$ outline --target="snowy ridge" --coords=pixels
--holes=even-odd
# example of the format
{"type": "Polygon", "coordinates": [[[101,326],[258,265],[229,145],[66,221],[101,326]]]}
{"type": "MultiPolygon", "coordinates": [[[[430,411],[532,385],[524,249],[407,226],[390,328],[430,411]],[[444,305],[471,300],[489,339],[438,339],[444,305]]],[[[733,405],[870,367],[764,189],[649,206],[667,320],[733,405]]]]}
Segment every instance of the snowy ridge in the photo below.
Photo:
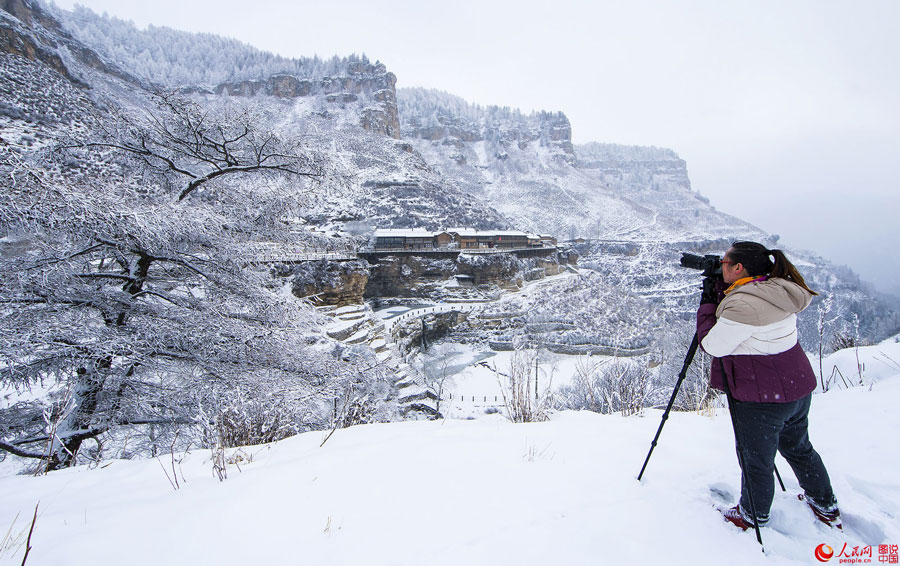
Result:
{"type": "Polygon", "coordinates": [[[224,82],[256,79],[282,73],[305,78],[344,74],[353,63],[370,63],[365,56],[335,57],[324,61],[318,57],[294,59],[273,55],[236,40],[212,34],[198,34],[156,26],[140,29],[131,22],[96,13],[78,4],[70,12],[41,1],[41,6],[59,19],[69,33],[82,42],[91,46],[107,59],[127,68],[148,82],[168,87],[215,86],[224,82]]]}

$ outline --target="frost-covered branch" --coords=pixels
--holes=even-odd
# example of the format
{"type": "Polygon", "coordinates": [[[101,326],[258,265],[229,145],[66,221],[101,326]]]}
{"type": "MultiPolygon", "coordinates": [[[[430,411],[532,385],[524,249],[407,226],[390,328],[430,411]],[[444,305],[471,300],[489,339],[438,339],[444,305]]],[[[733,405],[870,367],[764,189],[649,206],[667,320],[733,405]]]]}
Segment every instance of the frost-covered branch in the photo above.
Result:
{"type": "Polygon", "coordinates": [[[124,112],[115,113],[116,122],[98,119],[97,136],[93,139],[71,141],[66,145],[70,149],[96,149],[127,154],[147,169],[160,175],[175,187],[179,186],[177,200],[181,201],[200,188],[221,177],[254,173],[268,173],[298,177],[316,178],[324,175],[321,159],[295,141],[286,140],[268,130],[249,109],[227,109],[215,113],[187,99],[170,94],[160,94],[155,97],[156,106],[155,113],[137,117],[124,112]]]}

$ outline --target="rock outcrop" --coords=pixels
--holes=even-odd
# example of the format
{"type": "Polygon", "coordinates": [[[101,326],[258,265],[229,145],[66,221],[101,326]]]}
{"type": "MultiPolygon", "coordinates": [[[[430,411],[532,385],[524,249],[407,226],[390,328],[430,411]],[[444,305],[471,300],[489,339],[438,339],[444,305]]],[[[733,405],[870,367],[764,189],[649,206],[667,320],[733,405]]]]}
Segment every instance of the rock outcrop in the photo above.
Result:
{"type": "Polygon", "coordinates": [[[369,281],[365,293],[366,298],[382,298],[397,297],[431,299],[452,296],[456,299],[467,299],[473,293],[484,298],[479,293],[491,288],[519,289],[524,282],[560,273],[563,265],[575,265],[578,256],[574,251],[555,251],[544,257],[518,257],[513,253],[497,253],[479,254],[451,251],[426,255],[405,254],[368,256],[371,266],[369,281]]]}
{"type": "Polygon", "coordinates": [[[449,279],[460,271],[454,259],[434,259],[426,257],[409,255],[396,255],[381,258],[371,265],[371,274],[368,285],[365,291],[366,297],[428,297],[434,290],[433,285],[449,279]]]}
{"type": "Polygon", "coordinates": [[[653,190],[657,190],[663,182],[691,191],[686,162],[673,151],[661,148],[634,147],[611,144],[589,143],[577,147],[577,168],[585,170],[592,170],[611,180],[635,179],[642,180],[644,185],[653,190]]]}
{"type": "Polygon", "coordinates": [[[13,55],[17,55],[33,61],[40,61],[67,78],[72,79],[71,75],[56,50],[57,45],[39,33],[34,33],[34,26],[41,12],[22,0],[4,0],[1,6],[5,12],[11,15],[15,19],[5,18],[0,19],[0,51],[13,55]]]}
{"type": "MultiPolygon", "coordinates": [[[[507,108],[473,106],[451,95],[423,89],[402,89],[401,94],[401,110],[403,114],[403,137],[429,141],[463,150],[466,144],[486,141],[496,148],[495,157],[500,160],[504,159],[505,151],[511,148],[524,149],[530,146],[550,148],[550,153],[562,162],[572,165],[577,161],[571,138],[571,124],[563,112],[537,112],[525,115],[507,108]]],[[[453,157],[460,166],[466,163],[465,154],[457,154],[453,157]]]]}
{"type": "Polygon", "coordinates": [[[75,85],[83,88],[87,86],[71,73],[60,53],[60,48],[85,65],[135,85],[141,85],[141,81],[114,65],[107,62],[94,51],[74,39],[53,16],[44,11],[40,6],[27,0],[0,0],[0,9],[11,17],[0,17],[0,51],[13,55],[21,56],[33,61],[40,61],[68,79],[75,85]]]}
{"type": "Polygon", "coordinates": [[[360,260],[342,262],[336,261],[322,260],[301,263],[294,267],[292,271],[293,278],[292,291],[295,296],[307,298],[315,305],[331,305],[340,306],[363,303],[363,296],[369,277],[369,266],[367,262],[360,260]]]}
{"type": "Polygon", "coordinates": [[[254,96],[262,94],[279,98],[292,98],[312,96],[323,96],[328,103],[344,105],[368,102],[360,111],[360,124],[365,130],[398,139],[400,138],[400,124],[396,93],[396,76],[386,70],[384,64],[355,61],[349,64],[347,75],[339,77],[324,77],[316,79],[303,79],[283,74],[275,75],[265,80],[252,80],[224,83],[217,86],[213,91],[217,94],[223,93],[233,96],[254,96]]]}
{"type": "Polygon", "coordinates": [[[466,321],[469,314],[461,311],[452,310],[447,312],[428,314],[422,317],[414,318],[394,326],[391,334],[393,343],[404,356],[417,348],[426,349],[431,344],[446,336],[458,325],[466,321]]]}
{"type": "Polygon", "coordinates": [[[523,269],[523,263],[513,254],[468,254],[462,253],[458,260],[460,273],[472,277],[474,285],[494,284],[502,287],[513,288],[520,286],[522,281],[519,274],[523,269]]]}
{"type": "Polygon", "coordinates": [[[541,144],[556,149],[558,153],[567,164],[574,165],[576,161],[574,149],[571,139],[571,125],[565,114],[561,113],[543,113],[540,115],[541,119],[541,144]]]}

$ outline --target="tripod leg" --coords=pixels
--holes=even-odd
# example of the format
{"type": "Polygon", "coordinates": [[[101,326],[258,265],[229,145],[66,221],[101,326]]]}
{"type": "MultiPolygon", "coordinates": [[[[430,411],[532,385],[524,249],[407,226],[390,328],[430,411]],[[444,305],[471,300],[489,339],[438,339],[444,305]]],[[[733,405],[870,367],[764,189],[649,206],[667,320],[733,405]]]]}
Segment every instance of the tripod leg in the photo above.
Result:
{"type": "Polygon", "coordinates": [[[723,383],[723,387],[726,397],[730,415],[737,443],[737,452],[739,464],[743,478],[746,478],[746,483],[748,500],[753,518],[754,527],[758,542],[762,547],[763,541],[757,519],[757,512],[753,496],[753,492],[744,457],[744,444],[740,426],[735,418],[733,404],[733,400],[724,367],[720,358],[720,368],[722,373],[723,383]]]}
{"type": "Polygon", "coordinates": [[[646,457],[637,479],[641,480],[650,458],[659,438],[664,425],[667,419],[681,385],[685,378],[689,367],[696,353],[699,343],[697,334],[695,333],[685,358],[683,366],[666,408],[663,414],[662,419],[655,436],[651,443],[650,449],[646,457]]]}
{"type": "Polygon", "coordinates": [[[774,467],[775,475],[782,490],[786,492],[785,484],[784,483],[779,472],[778,471],[777,466],[774,467]]]}

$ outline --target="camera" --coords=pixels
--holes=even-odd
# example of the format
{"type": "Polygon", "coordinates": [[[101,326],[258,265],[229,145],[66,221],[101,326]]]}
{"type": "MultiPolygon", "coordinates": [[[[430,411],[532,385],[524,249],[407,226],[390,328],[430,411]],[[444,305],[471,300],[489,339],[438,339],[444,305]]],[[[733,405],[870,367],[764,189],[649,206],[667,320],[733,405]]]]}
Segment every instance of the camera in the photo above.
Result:
{"type": "Polygon", "coordinates": [[[704,277],[718,278],[722,278],[722,273],[721,258],[717,255],[710,255],[700,256],[684,252],[683,251],[680,263],[682,267],[698,270],[702,270],[704,277]]]}

